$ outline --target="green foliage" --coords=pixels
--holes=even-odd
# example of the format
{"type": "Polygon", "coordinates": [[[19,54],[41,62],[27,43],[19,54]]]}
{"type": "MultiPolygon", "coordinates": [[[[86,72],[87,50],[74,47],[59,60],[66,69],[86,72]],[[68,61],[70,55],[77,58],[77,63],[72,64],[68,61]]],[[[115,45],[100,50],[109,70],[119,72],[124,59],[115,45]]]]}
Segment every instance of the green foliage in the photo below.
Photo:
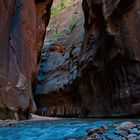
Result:
{"type": "Polygon", "coordinates": [[[51,14],[52,16],[56,16],[58,13],[58,9],[54,7],[52,7],[51,10],[51,14]]]}
{"type": "Polygon", "coordinates": [[[67,5],[68,0],[61,0],[61,1],[58,6],[59,7],[54,7],[52,6],[51,10],[51,14],[52,16],[56,16],[62,11],[66,8],[66,3],[67,5]]]}
{"type": "Polygon", "coordinates": [[[62,29],[61,31],[58,31],[55,35],[56,38],[59,38],[63,33],[62,29]]]}
{"type": "Polygon", "coordinates": [[[65,4],[62,2],[61,2],[58,7],[58,11],[60,12],[66,8],[65,4]]]}
{"type": "Polygon", "coordinates": [[[78,22],[74,19],[72,19],[71,22],[70,22],[68,27],[70,31],[74,31],[73,30],[76,26],[76,22],[78,22]]]}

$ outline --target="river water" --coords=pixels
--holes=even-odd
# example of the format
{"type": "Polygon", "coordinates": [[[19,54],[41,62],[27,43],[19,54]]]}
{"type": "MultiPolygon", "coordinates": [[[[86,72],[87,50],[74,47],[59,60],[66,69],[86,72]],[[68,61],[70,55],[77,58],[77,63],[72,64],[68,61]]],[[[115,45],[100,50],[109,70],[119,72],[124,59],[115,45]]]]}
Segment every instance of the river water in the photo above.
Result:
{"type": "MultiPolygon", "coordinates": [[[[105,125],[110,127],[111,131],[115,128],[112,127],[112,124],[117,124],[123,121],[128,121],[126,120],[116,120],[112,119],[112,120],[105,119],[101,120],[95,119],[61,119],[59,120],[47,121],[37,122],[33,122],[25,124],[19,124],[14,126],[6,127],[0,127],[0,140],[64,140],[68,138],[69,137],[83,137],[87,135],[86,130],[90,128],[99,127],[97,126],[105,125]]],[[[131,121],[139,121],[137,120],[128,120],[131,121]]]]}

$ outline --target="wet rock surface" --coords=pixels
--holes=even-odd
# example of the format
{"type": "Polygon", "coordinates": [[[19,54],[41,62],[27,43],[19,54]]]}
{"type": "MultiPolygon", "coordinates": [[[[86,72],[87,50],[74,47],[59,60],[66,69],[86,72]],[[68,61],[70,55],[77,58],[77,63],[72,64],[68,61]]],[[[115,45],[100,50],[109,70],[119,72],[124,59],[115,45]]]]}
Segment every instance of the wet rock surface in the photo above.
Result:
{"type": "MultiPolygon", "coordinates": [[[[70,22],[68,14],[74,16],[69,11],[65,10],[58,16],[58,20],[54,19],[51,23],[52,26],[56,20],[63,24],[55,24],[56,34],[58,38],[47,40],[42,51],[41,64],[35,98],[39,112],[45,107],[47,110],[47,115],[52,116],[69,116],[92,117],[115,116],[139,115],[140,97],[139,90],[140,92],[140,72],[139,57],[140,51],[139,46],[140,42],[139,38],[140,34],[139,29],[140,13],[139,15],[140,3],[138,0],[126,1],[116,0],[115,2],[111,0],[96,1],[90,0],[78,1],[82,4],[84,15],[78,15],[81,19],[77,20],[76,26],[70,33],[66,30],[60,34],[56,30],[60,31],[67,21],[70,22]],[[85,21],[82,20],[83,16],[85,21]]],[[[47,37],[52,36],[53,31],[49,27],[48,29],[49,33],[47,37]]],[[[81,4],[77,4],[75,9],[77,9],[81,4]]],[[[79,12],[75,11],[76,15],[79,12]]]]}
{"type": "Polygon", "coordinates": [[[131,122],[124,122],[120,124],[116,129],[121,130],[130,130],[135,127],[135,126],[136,125],[131,122]]]}
{"type": "Polygon", "coordinates": [[[36,4],[34,0],[0,0],[0,10],[2,14],[0,14],[0,119],[26,119],[29,113],[36,110],[36,108],[32,94],[32,89],[37,78],[37,58],[39,58],[40,51],[43,45],[42,46],[44,39],[45,31],[49,17],[50,12],[49,12],[52,2],[51,0],[46,0],[44,1],[38,0],[36,4]],[[44,18],[48,16],[48,19],[44,18]]]}
{"type": "Polygon", "coordinates": [[[139,140],[140,136],[140,134],[135,134],[135,132],[130,131],[130,126],[134,125],[133,126],[133,129],[135,129],[135,131],[139,131],[138,129],[139,123],[135,124],[131,122],[121,122],[123,123],[119,124],[119,127],[123,129],[124,128],[126,129],[124,130],[118,130],[118,128],[112,128],[112,126],[104,126],[106,125],[99,126],[95,128],[91,128],[87,130],[87,134],[88,136],[86,137],[80,138],[72,137],[64,139],[66,140],[139,140]]]}

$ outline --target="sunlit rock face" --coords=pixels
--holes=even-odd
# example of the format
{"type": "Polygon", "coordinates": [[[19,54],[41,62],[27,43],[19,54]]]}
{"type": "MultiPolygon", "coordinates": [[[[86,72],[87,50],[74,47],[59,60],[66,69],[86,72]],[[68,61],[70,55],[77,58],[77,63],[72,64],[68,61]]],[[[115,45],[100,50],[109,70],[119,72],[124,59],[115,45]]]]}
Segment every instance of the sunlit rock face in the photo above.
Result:
{"type": "Polygon", "coordinates": [[[49,19],[49,10],[51,6],[52,2],[51,0],[42,1],[38,1],[30,0],[0,0],[0,12],[1,10],[0,19],[0,119],[9,119],[13,118],[20,119],[24,119],[28,116],[29,112],[35,111],[36,107],[32,95],[32,83],[34,87],[34,85],[37,75],[37,59],[39,55],[44,38],[45,30],[47,24],[49,19]],[[45,16],[48,17],[46,20],[45,16]]]}
{"type": "Polygon", "coordinates": [[[81,6],[81,1],[79,0],[72,1],[69,0],[65,3],[62,4],[65,6],[61,6],[61,1],[54,1],[52,13],[50,22],[47,29],[46,39],[45,40],[41,55],[41,60],[37,87],[35,93],[35,100],[38,108],[38,112],[41,116],[45,110],[48,112],[44,114],[50,115],[67,116],[75,115],[79,114],[79,100],[80,96],[78,96],[78,89],[79,87],[77,79],[78,71],[78,66],[80,51],[82,44],[84,29],[84,18],[81,6]],[[62,7],[60,11],[57,11],[58,7],[62,7]],[[74,85],[74,80],[78,84],[74,85]],[[57,8],[55,11],[55,6],[57,8]]]}
{"type": "Polygon", "coordinates": [[[140,42],[139,35],[140,37],[139,26],[140,16],[139,12],[140,8],[140,3],[138,0],[134,1],[120,0],[112,1],[114,0],[83,0],[82,4],[85,20],[84,27],[82,17],[79,23],[69,35],[65,36],[65,41],[61,37],[59,39],[47,41],[42,51],[41,64],[35,98],[38,109],[38,113],[42,112],[42,109],[46,108],[47,115],[58,116],[71,116],[92,117],[115,116],[122,116],[135,114],[139,114],[140,110],[139,108],[140,104],[140,93],[139,95],[140,87],[140,78],[139,80],[140,72],[139,57],[140,51],[139,46],[140,42]]]}

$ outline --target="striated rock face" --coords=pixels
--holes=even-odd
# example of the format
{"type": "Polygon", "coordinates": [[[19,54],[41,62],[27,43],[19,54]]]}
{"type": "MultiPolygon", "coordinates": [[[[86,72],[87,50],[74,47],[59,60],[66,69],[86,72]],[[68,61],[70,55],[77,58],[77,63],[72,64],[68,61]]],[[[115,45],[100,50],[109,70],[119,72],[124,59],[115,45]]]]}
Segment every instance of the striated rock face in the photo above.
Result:
{"type": "Polygon", "coordinates": [[[139,26],[140,16],[139,12],[140,8],[140,3],[138,0],[134,1],[120,0],[112,1],[114,0],[83,0],[82,4],[85,20],[84,27],[82,26],[83,22],[78,22],[82,24],[75,27],[71,34],[67,36],[65,42],[61,41],[51,42],[44,47],[42,54],[40,74],[35,96],[38,109],[47,108],[47,115],[62,116],[71,115],[77,115],[83,117],[122,116],[136,114],[140,114],[140,66],[139,62],[140,50],[139,46],[140,42],[139,35],[140,37],[139,26]],[[64,43],[66,48],[62,51],[62,47],[64,43]],[[84,29],[85,29],[84,36],[83,33],[84,29]]]}
{"type": "Polygon", "coordinates": [[[25,119],[29,113],[36,110],[36,107],[33,99],[32,92],[32,85],[33,87],[37,76],[37,57],[39,57],[39,53],[43,42],[45,33],[45,29],[48,23],[49,17],[49,10],[52,4],[52,0],[43,0],[45,1],[37,0],[36,4],[34,0],[0,0],[0,12],[1,10],[0,19],[0,119],[10,119],[8,118],[25,119]],[[46,14],[48,18],[46,20],[46,14]]]}
{"type": "Polygon", "coordinates": [[[139,33],[135,31],[139,29],[138,24],[140,17],[138,13],[140,7],[140,1],[115,1],[114,3],[110,0],[105,0],[98,2],[89,1],[83,0],[83,7],[85,15],[85,41],[84,41],[81,54],[82,54],[81,65],[80,72],[82,76],[80,85],[84,88],[80,92],[82,96],[83,105],[87,104],[84,108],[89,116],[120,115],[138,114],[140,110],[138,108],[140,100],[140,93],[139,95],[140,87],[139,78],[140,74],[139,71],[140,67],[139,62],[139,33]]]}
{"type": "MultiPolygon", "coordinates": [[[[80,96],[78,96],[78,84],[74,86],[73,81],[77,81],[78,69],[78,65],[80,50],[82,44],[84,29],[83,27],[84,21],[81,5],[81,0],[70,1],[66,4],[66,8],[55,16],[52,15],[50,22],[47,29],[47,33],[43,49],[42,50],[40,67],[37,87],[35,93],[35,99],[38,109],[38,114],[57,115],[76,115],[79,110],[79,100],[80,96]],[[76,92],[77,89],[77,94],[76,92]]],[[[60,4],[55,1],[54,6],[60,4]]]]}

